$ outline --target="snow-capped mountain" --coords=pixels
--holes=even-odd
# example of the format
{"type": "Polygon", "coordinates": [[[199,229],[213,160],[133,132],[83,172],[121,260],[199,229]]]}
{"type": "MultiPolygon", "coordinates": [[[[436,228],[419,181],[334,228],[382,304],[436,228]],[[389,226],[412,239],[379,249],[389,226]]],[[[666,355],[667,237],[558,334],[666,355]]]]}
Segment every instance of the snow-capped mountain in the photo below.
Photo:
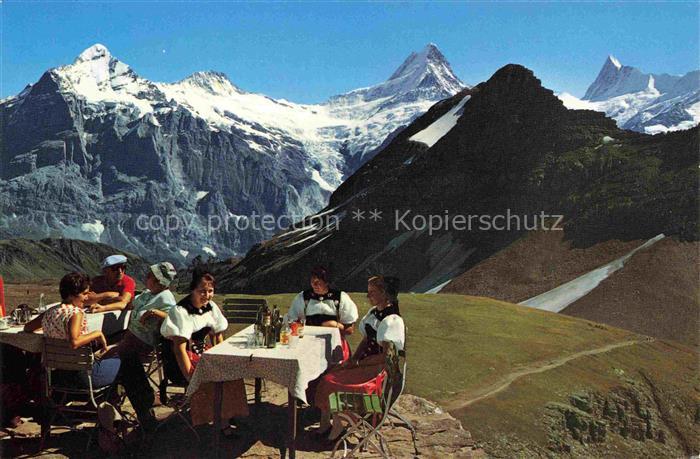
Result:
{"type": "Polygon", "coordinates": [[[299,219],[324,207],[331,192],[356,169],[374,155],[379,147],[438,101],[465,88],[435,45],[430,44],[418,53],[412,53],[386,82],[330,98],[323,104],[298,104],[244,91],[219,72],[198,72],[176,83],[150,82],[112,55],[105,46],[97,44],[83,51],[73,63],[46,71],[39,81],[26,87],[20,94],[0,101],[0,111],[5,126],[0,154],[0,236],[66,236],[103,242],[150,257],[190,258],[198,254],[224,256],[244,253],[253,244],[268,237],[280,228],[263,229],[241,224],[261,215],[299,219]],[[178,228],[146,228],[138,218],[145,216],[156,222],[169,218],[178,228]],[[209,222],[214,217],[230,225],[212,233],[209,222]]]}
{"type": "Polygon", "coordinates": [[[688,129],[700,123],[700,70],[692,71],[682,76],[677,76],[666,74],[646,74],[633,67],[622,65],[614,56],[609,56],[595,80],[590,86],[581,100],[567,93],[563,93],[558,96],[569,109],[589,109],[603,112],[615,119],[621,128],[654,134],[664,132],[688,129]]]}

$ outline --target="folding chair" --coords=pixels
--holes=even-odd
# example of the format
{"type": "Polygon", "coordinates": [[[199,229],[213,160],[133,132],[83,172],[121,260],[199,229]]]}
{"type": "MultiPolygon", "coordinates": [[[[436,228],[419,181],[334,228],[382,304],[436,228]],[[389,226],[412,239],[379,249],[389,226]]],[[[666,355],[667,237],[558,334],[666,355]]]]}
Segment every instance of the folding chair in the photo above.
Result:
{"type": "Polygon", "coordinates": [[[159,390],[161,382],[163,378],[163,371],[162,364],[158,356],[157,348],[156,350],[155,346],[153,350],[142,358],[142,362],[146,376],[151,384],[157,390],[159,390]]]}
{"type": "MultiPolygon", "coordinates": [[[[43,419],[42,437],[39,450],[43,450],[45,440],[50,434],[51,426],[59,415],[66,421],[65,426],[73,431],[78,431],[76,425],[86,421],[96,422],[98,405],[103,401],[108,400],[116,383],[101,387],[94,387],[92,377],[94,355],[90,346],[84,346],[74,350],[67,340],[45,338],[43,345],[42,364],[45,370],[45,402],[50,413],[49,419],[43,419]],[[88,381],[88,388],[83,389],[56,381],[53,376],[53,370],[62,370],[86,372],[88,381]],[[74,404],[78,401],[82,401],[82,405],[74,404]],[[54,400],[60,397],[59,402],[54,400]],[[76,398],[84,400],[73,400],[76,398]]],[[[94,429],[90,429],[86,450],[90,447],[94,429]]]]}
{"type": "MultiPolygon", "coordinates": [[[[244,324],[248,325],[256,323],[258,319],[258,314],[261,309],[267,306],[266,300],[261,298],[229,298],[224,301],[222,308],[224,316],[230,324],[244,324]]],[[[254,400],[257,405],[261,402],[261,394],[263,389],[264,381],[262,378],[255,378],[255,383],[254,400]]]]}
{"type": "MultiPolygon", "coordinates": [[[[393,401],[389,409],[389,422],[393,425],[395,424],[394,419],[398,420],[411,432],[415,455],[418,456],[419,452],[417,446],[417,433],[415,428],[410,421],[409,421],[396,410],[393,401]]],[[[397,388],[398,390],[394,397],[394,401],[399,399],[398,398],[402,395],[405,388],[405,384],[407,375],[407,362],[406,353],[408,338],[408,332],[407,327],[404,327],[404,343],[403,350],[397,352],[402,361],[400,383],[397,388]]]]}
{"type": "Polygon", "coordinates": [[[174,419],[180,419],[194,435],[199,442],[200,438],[189,417],[189,401],[186,399],[185,394],[188,382],[183,376],[175,358],[172,348],[172,342],[161,337],[156,347],[156,353],[160,376],[159,389],[159,393],[161,404],[169,408],[173,409],[173,413],[159,423],[155,430],[157,430],[174,419]],[[172,387],[182,389],[182,393],[168,394],[168,387],[172,387]]]}
{"type": "Polygon", "coordinates": [[[364,449],[369,449],[387,459],[394,457],[391,452],[389,444],[380,429],[388,422],[394,427],[390,417],[395,417],[401,420],[412,433],[415,456],[419,455],[416,442],[416,433],[411,423],[404,418],[397,412],[393,410],[393,405],[403,390],[405,375],[401,370],[406,368],[405,351],[397,351],[394,343],[389,343],[384,371],[385,375],[382,387],[381,395],[355,392],[338,392],[329,395],[330,410],[348,425],[347,431],[335,442],[331,457],[335,457],[341,445],[343,446],[343,457],[353,457],[364,449]],[[358,440],[352,450],[348,451],[348,440],[352,436],[358,440]]]}

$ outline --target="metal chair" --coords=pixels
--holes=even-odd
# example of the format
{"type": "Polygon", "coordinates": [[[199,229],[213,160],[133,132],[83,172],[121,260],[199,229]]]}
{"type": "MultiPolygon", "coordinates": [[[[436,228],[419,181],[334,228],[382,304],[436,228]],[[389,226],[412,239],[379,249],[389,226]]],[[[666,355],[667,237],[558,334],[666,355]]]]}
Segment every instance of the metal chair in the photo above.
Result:
{"type": "Polygon", "coordinates": [[[394,427],[392,417],[400,419],[411,432],[416,457],[419,455],[416,432],[411,423],[393,409],[393,405],[403,391],[405,380],[406,360],[404,351],[398,351],[393,343],[389,343],[384,368],[385,377],[382,387],[381,395],[352,392],[339,392],[330,394],[329,399],[331,412],[338,415],[339,419],[348,424],[347,431],[335,442],[331,457],[335,457],[341,445],[343,446],[343,457],[353,457],[365,449],[369,449],[387,459],[393,457],[389,444],[380,430],[387,422],[394,427]],[[348,440],[351,436],[357,438],[358,443],[348,452],[348,440]]]}
{"type": "MultiPolygon", "coordinates": [[[[395,419],[399,421],[411,432],[415,455],[418,456],[419,452],[417,446],[417,433],[415,428],[410,421],[409,421],[396,410],[393,403],[392,403],[389,410],[389,421],[393,426],[395,423],[395,419]]],[[[400,385],[394,399],[397,400],[402,395],[405,388],[405,384],[407,375],[407,362],[406,353],[408,337],[408,331],[407,327],[404,327],[404,343],[403,350],[397,352],[402,361],[401,372],[400,385]]]]}
{"type": "Polygon", "coordinates": [[[158,356],[158,352],[155,346],[153,350],[142,358],[143,367],[150,384],[158,391],[160,387],[160,383],[163,379],[163,369],[161,361],[158,356]]]}
{"type": "MultiPolygon", "coordinates": [[[[224,302],[222,308],[224,316],[230,324],[244,324],[248,325],[256,323],[259,311],[263,308],[267,306],[267,301],[262,298],[242,297],[244,298],[227,298],[224,302]]],[[[261,400],[264,382],[263,378],[255,378],[254,403],[259,404],[261,400]]]]}
{"type": "MultiPolygon", "coordinates": [[[[45,440],[50,434],[51,426],[59,416],[66,421],[65,426],[74,431],[78,431],[76,424],[89,421],[96,422],[98,406],[100,402],[108,400],[116,383],[101,387],[94,387],[92,379],[92,372],[95,359],[91,346],[84,346],[74,350],[67,340],[45,338],[43,345],[42,364],[45,370],[45,406],[50,412],[48,419],[42,419],[42,435],[39,450],[43,450],[45,440]],[[88,388],[83,389],[54,380],[53,370],[61,370],[86,372],[88,381],[88,388]],[[77,405],[75,398],[83,398],[84,405],[77,405]],[[59,397],[59,401],[54,400],[59,397]]],[[[89,448],[95,429],[90,429],[86,450],[89,448]]]]}
{"type": "Polygon", "coordinates": [[[159,395],[161,404],[169,408],[173,409],[173,413],[159,423],[156,429],[157,430],[174,419],[180,419],[194,435],[199,442],[200,438],[189,417],[189,402],[185,395],[188,382],[183,376],[175,358],[172,348],[172,342],[163,338],[162,337],[156,346],[155,350],[157,358],[160,377],[159,388],[159,395]],[[168,393],[168,387],[172,387],[182,389],[182,393],[168,393]]]}

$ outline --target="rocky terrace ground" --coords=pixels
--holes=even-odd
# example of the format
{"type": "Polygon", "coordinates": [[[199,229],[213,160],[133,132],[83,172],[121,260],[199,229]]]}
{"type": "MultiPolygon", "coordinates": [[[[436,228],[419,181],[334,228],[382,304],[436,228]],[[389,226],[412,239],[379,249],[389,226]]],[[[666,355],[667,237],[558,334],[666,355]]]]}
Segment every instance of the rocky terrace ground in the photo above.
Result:
{"type": "MultiPolygon", "coordinates": [[[[268,383],[260,406],[251,408],[251,416],[237,420],[233,436],[221,439],[221,457],[266,458],[280,457],[286,436],[286,390],[272,383],[268,383]]],[[[483,451],[476,446],[469,432],[464,430],[460,422],[434,404],[424,399],[410,395],[403,395],[398,402],[398,410],[413,423],[417,430],[420,457],[431,458],[474,458],[485,457],[483,451]]],[[[15,429],[4,429],[0,435],[0,449],[3,457],[29,457],[37,455],[48,458],[77,457],[105,457],[94,442],[89,452],[85,452],[86,434],[54,429],[43,453],[39,453],[39,426],[30,419],[25,417],[24,423],[15,429]]],[[[129,445],[122,457],[183,458],[210,457],[214,455],[212,448],[212,426],[197,427],[200,438],[199,443],[179,420],[172,420],[159,430],[153,438],[144,441],[134,432],[128,437],[129,445]]],[[[297,458],[318,458],[329,457],[334,444],[322,440],[314,433],[318,423],[318,416],[315,410],[305,409],[299,412],[299,430],[297,458]]],[[[384,428],[394,457],[414,457],[410,431],[399,426],[384,428]]],[[[161,406],[156,408],[158,418],[162,420],[170,414],[170,409],[161,406]]],[[[366,452],[360,457],[378,457],[366,452]]],[[[80,427],[83,431],[91,427],[86,424],[80,427]]]]}

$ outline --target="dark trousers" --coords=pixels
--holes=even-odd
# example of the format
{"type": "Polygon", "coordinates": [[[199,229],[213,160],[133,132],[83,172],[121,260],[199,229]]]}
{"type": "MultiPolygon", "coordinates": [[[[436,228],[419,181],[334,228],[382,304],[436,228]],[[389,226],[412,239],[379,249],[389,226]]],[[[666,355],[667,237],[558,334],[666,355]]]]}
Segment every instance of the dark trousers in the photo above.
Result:
{"type": "Polygon", "coordinates": [[[149,383],[143,364],[143,359],[154,349],[129,332],[128,331],[118,346],[117,351],[121,359],[121,369],[120,376],[122,384],[140,422],[151,418],[150,409],[153,405],[155,399],[153,391],[149,383]]]}

